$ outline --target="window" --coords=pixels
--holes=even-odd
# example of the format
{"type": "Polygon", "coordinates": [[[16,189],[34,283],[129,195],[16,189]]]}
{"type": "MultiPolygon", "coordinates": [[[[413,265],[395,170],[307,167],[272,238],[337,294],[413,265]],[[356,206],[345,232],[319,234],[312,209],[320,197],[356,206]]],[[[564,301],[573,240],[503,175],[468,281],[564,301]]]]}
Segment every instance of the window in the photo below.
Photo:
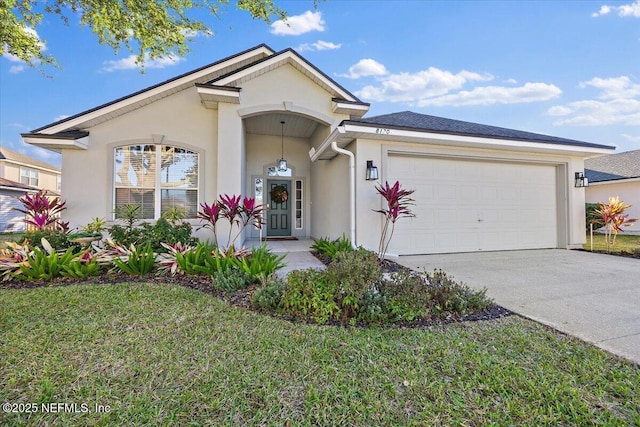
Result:
{"type": "Polygon", "coordinates": [[[295,192],[296,196],[295,203],[295,229],[303,229],[303,222],[302,218],[303,210],[303,184],[302,180],[295,180],[295,192]]]}
{"type": "Polygon", "coordinates": [[[20,181],[22,184],[29,185],[36,187],[39,185],[39,174],[38,170],[33,169],[29,168],[25,168],[21,167],[20,170],[20,181]]]}
{"type": "Polygon", "coordinates": [[[197,153],[177,147],[164,145],[145,144],[120,147],[116,148],[114,154],[114,210],[121,206],[128,205],[140,206],[139,214],[142,219],[158,219],[161,214],[174,207],[183,210],[187,218],[193,218],[197,216],[198,200],[198,174],[199,158],[197,153]]]}

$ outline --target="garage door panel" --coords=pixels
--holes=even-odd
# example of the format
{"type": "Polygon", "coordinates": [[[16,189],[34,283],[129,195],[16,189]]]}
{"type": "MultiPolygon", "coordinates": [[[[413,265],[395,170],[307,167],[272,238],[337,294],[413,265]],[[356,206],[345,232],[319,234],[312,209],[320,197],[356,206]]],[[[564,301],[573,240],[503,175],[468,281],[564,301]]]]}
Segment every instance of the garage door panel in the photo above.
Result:
{"type": "Polygon", "coordinates": [[[400,254],[437,253],[496,250],[547,248],[557,247],[556,166],[453,159],[389,156],[389,182],[399,180],[404,188],[416,190],[413,196],[415,200],[414,212],[417,216],[411,220],[401,220],[396,225],[396,233],[390,246],[390,252],[400,254]]]}

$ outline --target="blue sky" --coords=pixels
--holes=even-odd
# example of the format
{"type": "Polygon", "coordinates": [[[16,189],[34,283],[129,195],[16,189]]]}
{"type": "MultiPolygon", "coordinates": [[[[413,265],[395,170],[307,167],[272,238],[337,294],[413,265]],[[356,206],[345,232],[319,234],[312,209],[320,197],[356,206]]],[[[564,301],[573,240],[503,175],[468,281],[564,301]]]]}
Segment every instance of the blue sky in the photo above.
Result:
{"type": "Polygon", "coordinates": [[[367,1],[331,0],[320,2],[315,10],[311,1],[275,1],[289,13],[289,26],[277,22],[269,25],[229,6],[222,9],[220,18],[200,14],[214,32],[213,36],[196,35],[187,56],[146,63],[146,72],[141,75],[128,51],[116,53],[100,44],[88,28],[79,27],[72,17],[67,28],[57,16],[47,16],[36,30],[47,52],[55,56],[63,69],[44,68],[48,77],[9,56],[0,57],[0,144],[59,166],[60,155],[23,144],[19,134],[118,98],[264,42],[276,50],[292,47],[343,86],[372,105],[369,116],[405,110],[616,146],[618,152],[640,149],[640,0],[612,1],[606,0],[584,1],[367,1]]]}

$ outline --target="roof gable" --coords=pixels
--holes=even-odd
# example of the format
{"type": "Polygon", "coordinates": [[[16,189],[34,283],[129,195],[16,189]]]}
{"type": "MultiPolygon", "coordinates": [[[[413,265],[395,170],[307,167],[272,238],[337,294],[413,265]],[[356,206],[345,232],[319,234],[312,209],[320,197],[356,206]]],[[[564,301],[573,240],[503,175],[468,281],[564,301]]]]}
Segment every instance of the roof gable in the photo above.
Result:
{"type": "Polygon", "coordinates": [[[590,182],[597,182],[636,178],[640,178],[640,150],[625,152],[602,156],[585,160],[585,174],[590,182]]]}
{"type": "Polygon", "coordinates": [[[367,105],[350,92],[304,58],[298,54],[295,50],[288,48],[272,55],[233,71],[225,75],[213,79],[205,84],[214,87],[227,86],[238,87],[243,83],[269,71],[287,64],[291,65],[296,69],[308,77],[317,84],[330,93],[332,97],[352,103],[367,105]]]}
{"type": "Polygon", "coordinates": [[[33,167],[50,170],[51,171],[60,173],[60,168],[48,163],[39,160],[15,151],[2,147],[0,150],[0,160],[6,160],[12,162],[18,163],[33,167]]]}
{"type": "Polygon", "coordinates": [[[190,87],[195,83],[203,83],[219,76],[227,74],[236,69],[241,68],[273,54],[273,50],[265,44],[261,44],[252,48],[196,69],[149,87],[58,121],[33,130],[30,134],[42,133],[51,135],[71,129],[85,129],[104,122],[112,118],[123,114],[139,106],[144,105],[190,87]]]}
{"type": "Polygon", "coordinates": [[[409,111],[395,113],[359,119],[355,119],[348,121],[359,124],[391,127],[401,129],[468,136],[483,137],[564,145],[611,149],[615,147],[556,137],[529,132],[457,120],[422,114],[409,111]]]}

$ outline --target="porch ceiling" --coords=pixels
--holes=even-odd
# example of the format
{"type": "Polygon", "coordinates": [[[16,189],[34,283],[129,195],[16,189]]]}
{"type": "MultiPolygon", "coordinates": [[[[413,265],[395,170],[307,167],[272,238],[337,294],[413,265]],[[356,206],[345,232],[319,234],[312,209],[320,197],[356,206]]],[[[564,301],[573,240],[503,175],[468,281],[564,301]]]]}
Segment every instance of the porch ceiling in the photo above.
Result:
{"type": "Polygon", "coordinates": [[[310,138],[315,131],[319,123],[306,117],[285,113],[269,113],[255,116],[245,119],[245,129],[247,133],[252,134],[273,135],[280,136],[282,132],[282,128],[281,121],[285,121],[284,130],[284,136],[289,137],[306,138],[310,138]]]}

